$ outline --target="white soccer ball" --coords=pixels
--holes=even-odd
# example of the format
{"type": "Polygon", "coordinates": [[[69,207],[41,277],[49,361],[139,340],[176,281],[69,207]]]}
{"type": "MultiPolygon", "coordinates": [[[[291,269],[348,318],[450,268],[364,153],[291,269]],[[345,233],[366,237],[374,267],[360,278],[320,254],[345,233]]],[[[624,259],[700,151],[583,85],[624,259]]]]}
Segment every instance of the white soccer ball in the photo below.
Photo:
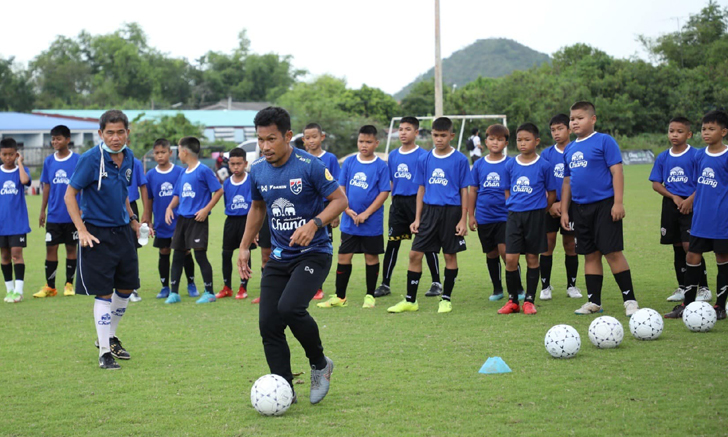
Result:
{"type": "Polygon", "coordinates": [[[293,392],[291,386],[283,377],[273,374],[268,374],[259,378],[254,384],[251,390],[251,402],[253,407],[261,414],[267,416],[278,416],[284,414],[291,405],[293,398],[293,392]]]}
{"type": "Polygon", "coordinates": [[[709,303],[700,301],[695,301],[686,306],[683,312],[683,321],[687,328],[694,332],[706,332],[712,329],[717,320],[717,314],[714,308],[709,303]]]}
{"type": "Polygon", "coordinates": [[[545,346],[547,351],[555,358],[572,358],[580,351],[581,342],[580,336],[576,329],[568,325],[560,324],[552,327],[547,333],[545,337],[545,346]]]}
{"type": "Polygon", "coordinates": [[[588,329],[588,335],[591,342],[597,347],[601,349],[606,349],[615,348],[621,344],[624,336],[624,332],[622,324],[615,318],[610,316],[602,316],[593,320],[588,329]]]}
{"type": "Polygon", "coordinates": [[[664,325],[663,317],[655,310],[648,308],[642,308],[632,315],[629,322],[630,333],[639,340],[653,340],[658,338],[663,331],[664,325]]]}

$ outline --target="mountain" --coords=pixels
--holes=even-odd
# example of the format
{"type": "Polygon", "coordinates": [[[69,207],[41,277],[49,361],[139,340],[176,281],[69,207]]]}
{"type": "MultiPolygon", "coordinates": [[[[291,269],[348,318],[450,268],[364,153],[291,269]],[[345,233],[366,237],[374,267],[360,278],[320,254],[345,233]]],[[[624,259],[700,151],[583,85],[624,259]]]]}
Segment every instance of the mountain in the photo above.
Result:
{"type": "MultiPolygon", "coordinates": [[[[549,55],[538,52],[510,39],[496,38],[478,40],[469,46],[455,52],[449,57],[443,60],[443,72],[444,82],[449,85],[455,84],[462,86],[474,80],[479,76],[488,77],[499,77],[507,75],[516,70],[526,70],[534,66],[550,61],[549,55]]],[[[400,100],[408,94],[414,84],[425,79],[430,79],[434,77],[434,67],[427,72],[421,75],[394,95],[395,99],[400,100]]]]}

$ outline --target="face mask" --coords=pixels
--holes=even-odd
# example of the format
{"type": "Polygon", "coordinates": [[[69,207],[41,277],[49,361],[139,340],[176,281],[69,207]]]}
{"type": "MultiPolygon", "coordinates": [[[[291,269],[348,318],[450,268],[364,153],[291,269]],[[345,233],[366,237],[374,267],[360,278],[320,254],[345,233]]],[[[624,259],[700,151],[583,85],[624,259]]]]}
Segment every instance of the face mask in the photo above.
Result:
{"type": "Polygon", "coordinates": [[[119,150],[118,151],[114,151],[103,142],[100,145],[101,148],[105,151],[111,154],[117,154],[122,152],[127,146],[125,145],[119,150]]]}

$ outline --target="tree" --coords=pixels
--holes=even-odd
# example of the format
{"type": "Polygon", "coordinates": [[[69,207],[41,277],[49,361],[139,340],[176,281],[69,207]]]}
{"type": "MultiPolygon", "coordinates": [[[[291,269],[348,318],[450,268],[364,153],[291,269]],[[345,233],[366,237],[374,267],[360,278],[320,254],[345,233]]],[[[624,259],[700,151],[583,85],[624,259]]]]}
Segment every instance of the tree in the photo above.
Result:
{"type": "Polygon", "coordinates": [[[155,120],[140,120],[145,115],[142,113],[138,117],[131,121],[130,132],[130,146],[134,151],[138,155],[151,148],[155,140],[161,138],[166,138],[173,144],[177,144],[181,138],[188,136],[202,137],[204,132],[204,127],[198,124],[193,124],[181,113],[171,116],[163,116],[155,120]]]}
{"type": "Polygon", "coordinates": [[[34,101],[34,96],[28,71],[21,69],[15,65],[13,57],[6,59],[0,58],[0,110],[5,111],[29,112],[33,107],[34,101]]]}

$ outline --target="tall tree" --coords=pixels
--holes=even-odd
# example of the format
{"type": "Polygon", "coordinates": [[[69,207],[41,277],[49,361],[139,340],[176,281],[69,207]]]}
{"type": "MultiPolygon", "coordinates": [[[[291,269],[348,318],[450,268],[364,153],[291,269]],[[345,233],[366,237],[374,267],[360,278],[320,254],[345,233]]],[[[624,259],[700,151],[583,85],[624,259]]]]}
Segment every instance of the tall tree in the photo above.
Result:
{"type": "Polygon", "coordinates": [[[0,57],[0,111],[7,111],[27,112],[33,108],[34,100],[34,96],[28,71],[21,68],[14,63],[14,58],[6,59],[0,57]]]}

